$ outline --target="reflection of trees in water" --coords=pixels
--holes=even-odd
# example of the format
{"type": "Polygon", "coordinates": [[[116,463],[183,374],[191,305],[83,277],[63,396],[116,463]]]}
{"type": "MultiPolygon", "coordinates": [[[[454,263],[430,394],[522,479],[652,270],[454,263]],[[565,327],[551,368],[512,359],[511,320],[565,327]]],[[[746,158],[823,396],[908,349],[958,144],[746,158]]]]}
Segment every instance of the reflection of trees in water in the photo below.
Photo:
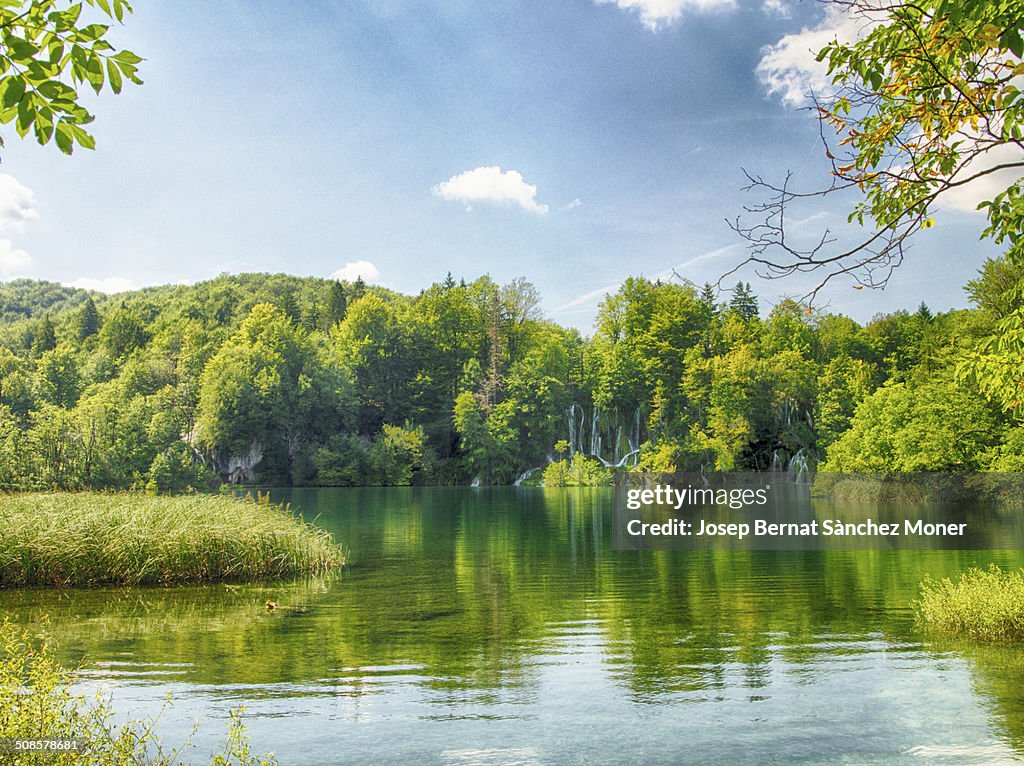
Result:
{"type": "Polygon", "coordinates": [[[994,715],[990,717],[993,726],[1020,755],[1024,755],[1024,646],[972,645],[961,641],[951,642],[938,641],[929,647],[937,652],[952,652],[956,655],[964,657],[971,672],[974,690],[992,707],[994,715]]]}
{"type": "Polygon", "coordinates": [[[0,593],[0,608],[20,623],[34,623],[49,613],[50,629],[74,660],[82,655],[88,663],[122,661],[179,667],[166,679],[213,685],[289,685],[277,693],[371,694],[390,679],[417,684],[438,702],[518,700],[536,693],[540,671],[535,658],[582,651],[599,654],[611,678],[639,702],[690,696],[699,699],[731,686],[756,690],[771,685],[774,673],[817,675],[839,654],[866,651],[868,640],[912,640],[910,605],[923,574],[943,576],[991,559],[995,554],[921,551],[777,552],[619,552],[611,551],[608,490],[435,490],[411,488],[299,495],[310,519],[314,497],[333,510],[319,520],[351,548],[351,566],[337,581],[151,590],[28,591],[0,593]],[[269,614],[264,605],[269,598],[281,606],[269,614]]]}

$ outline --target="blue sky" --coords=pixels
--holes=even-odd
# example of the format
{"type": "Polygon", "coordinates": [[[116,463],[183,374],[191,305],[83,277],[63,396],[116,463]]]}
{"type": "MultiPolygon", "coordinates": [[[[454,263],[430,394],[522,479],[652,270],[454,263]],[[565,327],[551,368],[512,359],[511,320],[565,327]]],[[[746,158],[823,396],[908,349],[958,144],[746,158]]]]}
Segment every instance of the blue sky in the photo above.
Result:
{"type": "MultiPolygon", "coordinates": [[[[98,149],[69,158],[6,135],[0,181],[0,279],[27,276],[108,289],[211,278],[221,272],[276,271],[318,276],[363,274],[367,279],[410,294],[451,273],[470,279],[487,272],[501,283],[522,275],[538,286],[550,318],[588,330],[600,298],[629,275],[668,276],[673,268],[696,283],[713,280],[743,257],[742,244],[724,221],[757,199],[742,194],[743,168],[777,179],[789,168],[806,187],[821,185],[825,172],[813,116],[797,107],[808,84],[821,84],[808,52],[845,23],[818,3],[798,0],[354,0],[291,2],[139,3],[113,40],[142,54],[144,87],[92,100],[98,149]]],[[[885,292],[854,289],[842,281],[822,293],[821,302],[858,319],[925,301],[936,311],[966,305],[962,287],[994,248],[977,240],[984,221],[965,204],[940,214],[938,226],[922,235],[885,292]]],[[[811,279],[763,282],[746,272],[766,310],[783,296],[805,293],[811,279]]],[[[846,218],[839,204],[806,210],[807,229],[846,218]]]]}

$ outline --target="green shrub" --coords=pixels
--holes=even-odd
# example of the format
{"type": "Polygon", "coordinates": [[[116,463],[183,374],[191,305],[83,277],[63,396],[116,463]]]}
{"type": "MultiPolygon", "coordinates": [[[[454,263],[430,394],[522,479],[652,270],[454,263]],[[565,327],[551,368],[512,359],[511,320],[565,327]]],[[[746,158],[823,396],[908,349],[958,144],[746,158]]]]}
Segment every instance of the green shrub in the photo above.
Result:
{"type": "Polygon", "coordinates": [[[611,484],[613,480],[613,473],[610,469],[603,466],[598,460],[586,457],[578,453],[569,461],[563,460],[550,463],[544,470],[543,483],[545,487],[594,486],[603,486],[611,484]]]}
{"type": "Polygon", "coordinates": [[[986,570],[973,568],[961,574],[956,582],[948,578],[940,580],[926,579],[922,585],[921,596],[915,603],[916,616],[919,626],[947,634],[989,641],[1024,641],[1024,570],[1006,573],[993,564],[986,570]]]}
{"type": "MultiPolygon", "coordinates": [[[[78,739],[76,751],[27,752],[9,756],[16,766],[68,766],[86,763],[97,766],[175,766],[181,763],[177,754],[188,742],[168,755],[153,730],[153,721],[131,721],[116,726],[109,701],[98,695],[92,701],[71,693],[72,675],[55,661],[46,640],[35,640],[5,619],[0,625],[0,734],[9,739],[78,739]]],[[[246,730],[241,718],[241,709],[231,712],[231,725],[223,751],[210,760],[211,766],[271,766],[277,762],[273,755],[263,758],[251,754],[246,730]]]]}

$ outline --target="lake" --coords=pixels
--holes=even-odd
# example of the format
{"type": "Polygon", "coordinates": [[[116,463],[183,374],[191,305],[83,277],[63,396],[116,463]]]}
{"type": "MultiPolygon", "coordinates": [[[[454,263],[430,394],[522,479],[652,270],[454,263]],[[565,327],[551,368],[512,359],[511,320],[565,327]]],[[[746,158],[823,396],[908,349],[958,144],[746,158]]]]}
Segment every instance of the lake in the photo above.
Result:
{"type": "Polygon", "coordinates": [[[502,488],[274,489],[271,494],[332,531],[348,550],[350,565],[337,577],[295,583],[151,589],[33,590],[0,592],[0,610],[19,624],[36,627],[45,618],[66,662],[82,662],[81,689],[109,691],[119,715],[156,715],[169,692],[173,697],[157,728],[167,743],[178,744],[200,718],[191,758],[200,763],[223,740],[229,710],[244,704],[254,750],[275,752],[283,765],[328,763],[419,764],[879,764],[999,764],[1024,760],[1024,650],[930,641],[915,631],[911,605],[923,576],[948,576],[974,565],[1021,566],[1024,553],[972,551],[614,551],[611,545],[611,490],[502,488]]]}

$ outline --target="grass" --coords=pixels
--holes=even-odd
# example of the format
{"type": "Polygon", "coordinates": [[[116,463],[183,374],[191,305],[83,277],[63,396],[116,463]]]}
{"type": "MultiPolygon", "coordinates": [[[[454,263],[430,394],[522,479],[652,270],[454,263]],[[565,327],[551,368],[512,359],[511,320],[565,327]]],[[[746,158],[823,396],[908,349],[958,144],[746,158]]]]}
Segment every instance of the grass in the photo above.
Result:
{"type": "Polygon", "coordinates": [[[163,585],[209,581],[245,581],[321,573],[338,567],[343,561],[341,550],[328,532],[294,517],[287,509],[266,502],[225,496],[195,495],[173,497],[126,493],[0,494],[0,587],[45,586],[75,586],[111,583],[130,585],[163,585]]]}
{"type": "Polygon", "coordinates": [[[917,621],[920,627],[949,635],[987,641],[1018,642],[1024,640],[1024,570],[1005,572],[994,564],[985,570],[973,568],[961,574],[957,581],[947,578],[940,580],[927,579],[922,585],[921,596],[915,603],[917,621]]]}
{"type": "MultiPolygon", "coordinates": [[[[74,750],[6,752],[7,762],[20,766],[67,766],[87,763],[93,766],[176,766],[181,763],[180,754],[191,745],[187,740],[173,752],[167,753],[154,731],[155,720],[115,723],[113,711],[108,700],[100,696],[90,700],[72,693],[73,675],[56,662],[45,639],[31,636],[5,620],[0,625],[0,733],[9,740],[49,739],[76,740],[74,750]]],[[[222,751],[209,760],[210,766],[275,766],[274,756],[261,757],[251,753],[246,729],[241,719],[242,709],[230,712],[231,722],[222,751]]]]}

